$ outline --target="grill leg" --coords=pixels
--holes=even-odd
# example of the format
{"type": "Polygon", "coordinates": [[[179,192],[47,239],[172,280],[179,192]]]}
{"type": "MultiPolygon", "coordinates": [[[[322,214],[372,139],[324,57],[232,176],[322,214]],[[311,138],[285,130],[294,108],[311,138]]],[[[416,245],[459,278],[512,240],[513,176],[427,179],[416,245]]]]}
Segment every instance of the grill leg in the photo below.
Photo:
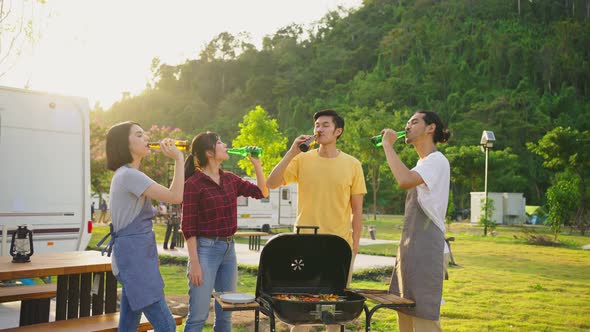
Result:
{"type": "Polygon", "coordinates": [[[255,332],[258,332],[259,330],[259,310],[255,310],[255,332]]]}
{"type": "Polygon", "coordinates": [[[365,313],[366,321],[366,325],[365,330],[366,332],[370,332],[371,330],[371,325],[370,327],[371,321],[371,316],[372,314],[369,310],[366,304],[364,304],[363,309],[365,313]]]}

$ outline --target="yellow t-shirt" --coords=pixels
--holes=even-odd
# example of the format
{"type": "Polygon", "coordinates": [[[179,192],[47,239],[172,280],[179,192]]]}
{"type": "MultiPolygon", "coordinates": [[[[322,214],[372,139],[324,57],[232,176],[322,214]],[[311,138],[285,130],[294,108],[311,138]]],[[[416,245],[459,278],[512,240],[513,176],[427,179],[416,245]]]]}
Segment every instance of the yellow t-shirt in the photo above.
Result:
{"type": "MultiPolygon", "coordinates": [[[[324,158],[319,156],[318,150],[313,150],[298,154],[289,164],[284,174],[285,183],[298,182],[298,208],[296,226],[319,226],[318,233],[331,234],[337,235],[347,240],[352,249],[353,242],[352,237],[352,222],[351,195],[367,193],[361,163],[355,158],[342,152],[335,158],[324,158]]],[[[314,231],[307,231],[301,230],[302,233],[309,233],[314,231]]]]}

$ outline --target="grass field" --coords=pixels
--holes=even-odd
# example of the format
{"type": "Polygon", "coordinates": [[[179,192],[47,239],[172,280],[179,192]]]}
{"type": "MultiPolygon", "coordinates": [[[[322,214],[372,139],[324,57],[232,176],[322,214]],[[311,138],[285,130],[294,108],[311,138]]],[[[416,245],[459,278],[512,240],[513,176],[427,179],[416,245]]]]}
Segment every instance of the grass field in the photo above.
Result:
{"type": "MultiPolygon", "coordinates": [[[[552,247],[527,244],[526,235],[531,233],[550,236],[549,230],[543,226],[510,227],[506,226],[498,227],[495,236],[483,237],[482,227],[461,223],[453,223],[447,235],[455,237],[456,241],[452,243],[453,254],[459,266],[449,269],[450,279],[445,281],[443,295],[445,302],[441,310],[441,323],[445,331],[590,331],[590,251],[578,249],[581,245],[590,244],[590,236],[562,233],[558,239],[565,245],[552,247]]],[[[184,295],[187,291],[184,266],[162,264],[161,270],[166,282],[166,294],[184,295]]],[[[377,239],[399,239],[401,228],[401,217],[383,217],[377,220],[366,220],[364,224],[377,226],[377,239]]],[[[397,331],[396,313],[383,308],[374,315],[372,331],[397,331]]],[[[379,280],[353,280],[352,287],[363,288],[386,289],[390,277],[384,273],[379,280]]],[[[256,282],[255,276],[241,270],[238,287],[240,291],[253,294],[256,282]]],[[[362,247],[362,253],[394,255],[396,248],[391,245],[362,247]]],[[[347,325],[347,331],[364,331],[363,314],[356,323],[347,325]]],[[[91,243],[96,243],[106,231],[106,227],[96,227],[91,243]]],[[[157,224],[155,228],[158,242],[163,241],[165,226],[157,224]]],[[[236,326],[236,331],[247,331],[248,328],[236,326]]]]}

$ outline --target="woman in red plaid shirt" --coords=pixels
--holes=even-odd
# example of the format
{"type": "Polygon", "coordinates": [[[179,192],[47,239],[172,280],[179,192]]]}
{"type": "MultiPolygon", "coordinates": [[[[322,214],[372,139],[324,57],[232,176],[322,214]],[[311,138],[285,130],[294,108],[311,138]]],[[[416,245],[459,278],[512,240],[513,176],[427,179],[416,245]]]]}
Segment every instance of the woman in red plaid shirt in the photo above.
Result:
{"type": "MultiPolygon", "coordinates": [[[[210,132],[202,132],[194,138],[191,145],[191,153],[187,158],[185,165],[185,188],[182,209],[182,229],[186,242],[189,255],[187,274],[189,281],[189,310],[184,331],[201,331],[208,317],[212,290],[219,292],[235,291],[237,284],[237,264],[233,236],[237,229],[237,197],[242,196],[260,199],[268,196],[268,190],[259,158],[249,157],[256,174],[257,184],[246,181],[235,174],[221,170],[222,161],[229,159],[226,144],[222,142],[217,134],[210,132]]],[[[231,312],[223,312],[216,302],[214,331],[231,332],[231,312]]]]}

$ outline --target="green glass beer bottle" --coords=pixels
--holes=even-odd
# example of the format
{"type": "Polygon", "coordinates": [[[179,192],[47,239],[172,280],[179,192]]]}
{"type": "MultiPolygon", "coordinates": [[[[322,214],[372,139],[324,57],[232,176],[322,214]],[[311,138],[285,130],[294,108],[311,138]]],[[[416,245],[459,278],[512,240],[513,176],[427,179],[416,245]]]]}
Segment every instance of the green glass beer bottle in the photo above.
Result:
{"type": "Polygon", "coordinates": [[[244,147],[240,148],[228,148],[226,151],[231,154],[239,155],[243,157],[247,157],[249,153],[250,154],[255,158],[259,158],[261,156],[262,152],[262,148],[258,147],[244,147]]]}
{"type": "MultiPolygon", "coordinates": [[[[382,145],[382,135],[378,135],[371,138],[371,140],[372,144],[376,147],[381,147],[382,145]]],[[[396,131],[398,139],[403,138],[406,136],[406,131],[396,131]]]]}

